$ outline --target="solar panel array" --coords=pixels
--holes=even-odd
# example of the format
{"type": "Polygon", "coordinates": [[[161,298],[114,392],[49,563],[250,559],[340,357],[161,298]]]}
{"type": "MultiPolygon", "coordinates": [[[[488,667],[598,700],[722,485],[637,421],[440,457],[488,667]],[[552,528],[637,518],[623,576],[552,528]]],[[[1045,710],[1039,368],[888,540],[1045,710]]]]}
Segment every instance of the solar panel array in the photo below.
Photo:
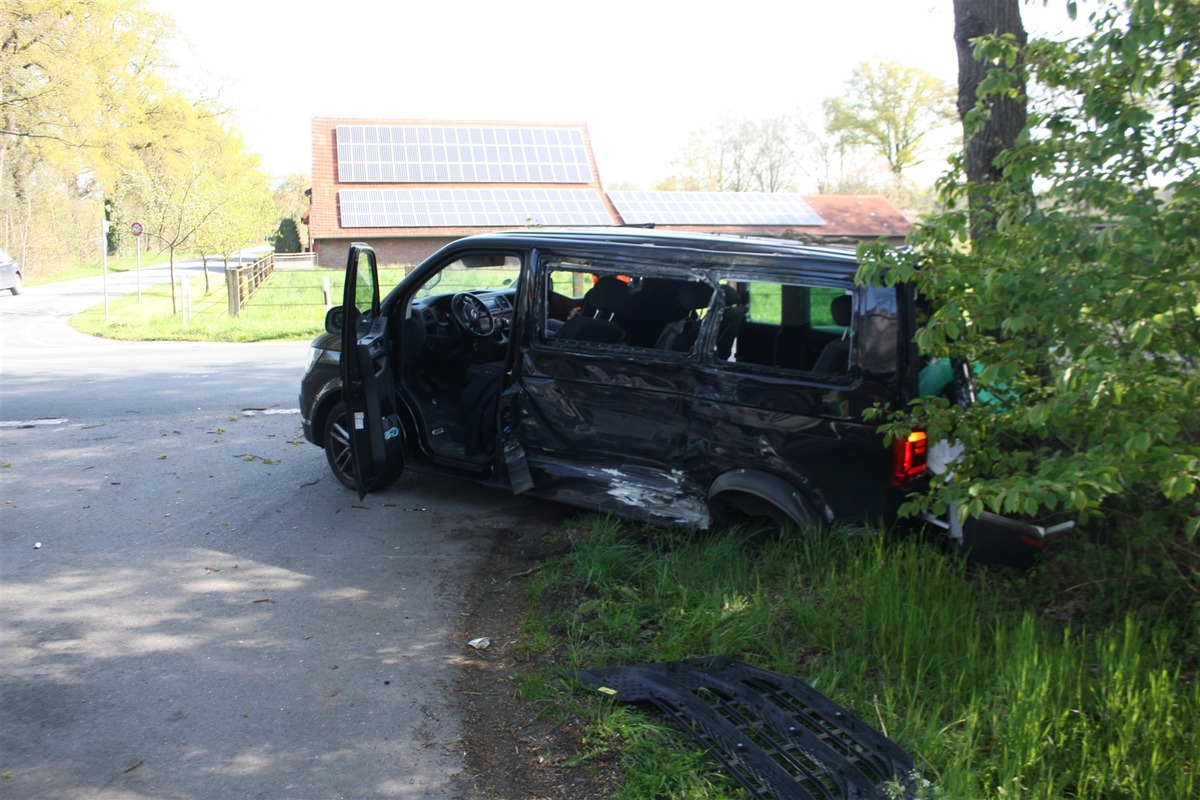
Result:
{"type": "Polygon", "coordinates": [[[457,188],[453,189],[356,189],[339,191],[340,216],[342,228],[468,227],[581,226],[606,226],[615,224],[598,191],[588,189],[479,189],[457,188]]]}
{"type": "Polygon", "coordinates": [[[607,194],[626,224],[729,225],[774,225],[819,226],[825,224],[820,216],[798,194],[774,193],[642,191],[612,191],[607,194]]]}
{"type": "Polygon", "coordinates": [[[347,183],[590,183],[593,175],[582,128],[448,125],[340,125],[336,128],[338,181],[347,183]]]}

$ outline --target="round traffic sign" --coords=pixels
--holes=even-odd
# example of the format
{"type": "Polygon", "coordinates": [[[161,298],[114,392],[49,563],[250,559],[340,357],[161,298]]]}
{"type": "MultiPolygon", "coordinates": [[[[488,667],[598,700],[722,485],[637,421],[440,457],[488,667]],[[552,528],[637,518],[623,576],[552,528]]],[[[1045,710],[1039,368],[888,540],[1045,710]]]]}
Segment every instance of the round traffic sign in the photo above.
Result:
{"type": "Polygon", "coordinates": [[[144,230],[142,223],[134,221],[130,226],[132,234],[136,237],[141,235],[144,230]]]}

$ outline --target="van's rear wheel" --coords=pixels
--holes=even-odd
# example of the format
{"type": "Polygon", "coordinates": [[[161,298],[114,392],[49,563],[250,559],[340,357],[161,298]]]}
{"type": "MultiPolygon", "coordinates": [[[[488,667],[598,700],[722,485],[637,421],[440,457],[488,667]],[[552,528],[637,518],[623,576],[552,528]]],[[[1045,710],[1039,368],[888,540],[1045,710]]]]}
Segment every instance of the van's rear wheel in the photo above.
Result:
{"type": "Polygon", "coordinates": [[[780,529],[795,527],[804,530],[819,526],[819,519],[814,509],[806,500],[798,497],[791,514],[763,497],[743,491],[725,491],[711,498],[709,502],[711,516],[715,527],[726,527],[739,524],[747,524],[753,526],[764,526],[780,529]]]}

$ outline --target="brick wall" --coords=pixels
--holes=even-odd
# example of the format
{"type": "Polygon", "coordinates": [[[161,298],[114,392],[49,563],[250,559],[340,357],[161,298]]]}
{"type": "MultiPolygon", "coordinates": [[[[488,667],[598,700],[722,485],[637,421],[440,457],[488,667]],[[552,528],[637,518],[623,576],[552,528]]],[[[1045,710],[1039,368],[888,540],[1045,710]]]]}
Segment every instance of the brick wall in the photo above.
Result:
{"type": "MultiPolygon", "coordinates": [[[[365,238],[352,241],[366,241],[376,251],[377,261],[380,266],[393,265],[416,265],[445,245],[460,237],[429,237],[377,239],[365,238]]],[[[325,239],[314,241],[314,247],[317,257],[317,262],[320,267],[341,269],[345,267],[351,239],[325,239]]]]}

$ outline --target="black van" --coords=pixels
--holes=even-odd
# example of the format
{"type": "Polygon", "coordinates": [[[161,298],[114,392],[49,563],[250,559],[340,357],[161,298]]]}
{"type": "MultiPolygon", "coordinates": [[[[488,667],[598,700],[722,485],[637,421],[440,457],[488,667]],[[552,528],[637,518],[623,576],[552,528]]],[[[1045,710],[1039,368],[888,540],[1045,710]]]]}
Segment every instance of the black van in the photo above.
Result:
{"type": "Polygon", "coordinates": [[[405,468],[449,475],[640,520],[700,527],[748,516],[804,526],[834,521],[890,521],[903,497],[925,479],[925,439],[920,432],[888,448],[862,413],[877,403],[900,408],[918,392],[912,289],[855,285],[856,257],[851,249],[809,246],[784,239],[758,239],[634,229],[554,230],[533,228],[467,237],[438,251],[380,299],[375,253],[365,243],[350,246],[343,305],[330,311],[301,384],[300,402],[306,439],[324,448],[336,477],[361,494],[394,481],[405,468]]]}

